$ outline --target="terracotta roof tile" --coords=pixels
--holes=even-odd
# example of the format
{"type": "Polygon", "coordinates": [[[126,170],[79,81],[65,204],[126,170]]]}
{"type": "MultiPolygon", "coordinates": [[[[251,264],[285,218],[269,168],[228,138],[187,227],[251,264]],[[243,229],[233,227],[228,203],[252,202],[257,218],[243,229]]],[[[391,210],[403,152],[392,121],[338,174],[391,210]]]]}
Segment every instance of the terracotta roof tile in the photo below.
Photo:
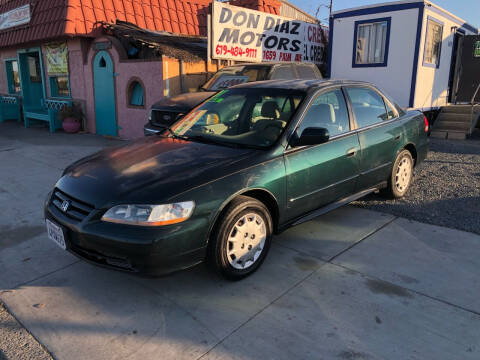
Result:
{"type": "Polygon", "coordinates": [[[152,16],[155,26],[154,28],[159,30],[161,31],[165,30],[160,9],[160,7],[156,5],[154,6],[152,6],[152,16]]]}
{"type": "MultiPolygon", "coordinates": [[[[208,7],[212,0],[36,0],[2,0],[0,4],[0,14],[27,4],[31,3],[31,22],[27,25],[0,31],[0,47],[13,45],[42,40],[51,40],[69,36],[89,36],[99,21],[114,22],[118,20],[127,21],[145,29],[157,31],[165,31],[189,35],[199,35],[206,36],[207,30],[207,19],[208,7]]],[[[263,0],[253,0],[262,4],[263,0]]]]}

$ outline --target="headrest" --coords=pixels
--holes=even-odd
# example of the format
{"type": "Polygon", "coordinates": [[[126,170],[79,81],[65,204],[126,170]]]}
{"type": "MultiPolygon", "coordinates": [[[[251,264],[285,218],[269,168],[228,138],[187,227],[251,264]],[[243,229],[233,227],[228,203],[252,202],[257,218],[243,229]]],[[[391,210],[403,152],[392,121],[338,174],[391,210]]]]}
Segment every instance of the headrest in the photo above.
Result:
{"type": "Polygon", "coordinates": [[[267,118],[278,119],[280,116],[280,111],[278,105],[275,101],[266,101],[262,106],[261,112],[261,116],[267,118]]]}

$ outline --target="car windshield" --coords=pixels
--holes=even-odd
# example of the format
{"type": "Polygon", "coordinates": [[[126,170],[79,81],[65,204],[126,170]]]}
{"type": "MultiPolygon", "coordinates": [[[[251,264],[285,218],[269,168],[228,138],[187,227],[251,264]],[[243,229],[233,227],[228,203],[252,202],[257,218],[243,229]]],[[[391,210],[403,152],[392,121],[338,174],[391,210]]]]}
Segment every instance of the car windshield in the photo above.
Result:
{"type": "Polygon", "coordinates": [[[305,96],[305,92],[279,89],[240,88],[221,91],[193,110],[172,127],[172,136],[193,140],[211,142],[225,145],[264,148],[268,147],[277,141],[305,96]]]}
{"type": "Polygon", "coordinates": [[[265,80],[268,74],[269,68],[268,66],[234,66],[226,68],[220,70],[209,80],[201,87],[203,90],[210,91],[215,91],[228,88],[242,83],[265,80]]]}

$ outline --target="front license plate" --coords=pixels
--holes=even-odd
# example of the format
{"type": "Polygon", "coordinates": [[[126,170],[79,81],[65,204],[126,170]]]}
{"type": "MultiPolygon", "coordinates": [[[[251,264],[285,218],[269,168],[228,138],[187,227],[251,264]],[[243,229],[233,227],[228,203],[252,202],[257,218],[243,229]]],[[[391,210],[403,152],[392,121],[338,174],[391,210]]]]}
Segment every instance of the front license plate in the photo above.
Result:
{"type": "Polygon", "coordinates": [[[48,237],[64,250],[66,250],[66,244],[62,228],[61,228],[49,220],[47,218],[46,223],[48,237]]]}

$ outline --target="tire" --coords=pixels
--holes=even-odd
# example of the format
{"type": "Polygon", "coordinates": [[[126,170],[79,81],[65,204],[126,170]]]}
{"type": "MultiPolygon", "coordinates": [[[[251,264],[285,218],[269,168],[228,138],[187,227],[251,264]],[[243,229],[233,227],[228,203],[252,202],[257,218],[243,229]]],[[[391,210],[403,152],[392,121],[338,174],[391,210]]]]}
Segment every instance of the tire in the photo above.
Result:
{"type": "Polygon", "coordinates": [[[414,162],[413,158],[411,154],[408,150],[403,150],[398,154],[393,166],[392,171],[387,182],[387,187],[382,193],[387,197],[393,199],[398,199],[404,197],[408,190],[412,182],[413,178],[413,170],[414,162]]]}
{"type": "Polygon", "coordinates": [[[213,232],[209,245],[208,262],[222,276],[230,280],[239,280],[254,273],[261,265],[265,259],[270,248],[273,229],[271,216],[265,205],[257,200],[246,196],[239,196],[230,203],[222,213],[213,232]]]}

